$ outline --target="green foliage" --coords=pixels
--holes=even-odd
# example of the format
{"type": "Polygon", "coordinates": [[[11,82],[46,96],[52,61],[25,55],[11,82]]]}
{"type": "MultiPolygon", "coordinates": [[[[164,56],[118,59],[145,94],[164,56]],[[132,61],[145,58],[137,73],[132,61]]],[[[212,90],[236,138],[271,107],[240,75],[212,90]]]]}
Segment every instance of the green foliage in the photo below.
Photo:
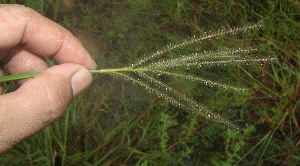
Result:
{"type": "Polygon", "coordinates": [[[1,0],[0,3],[3,4],[16,4],[17,2],[17,0],[1,0]]]}
{"type": "Polygon", "coordinates": [[[169,136],[168,129],[173,126],[176,126],[177,124],[177,122],[169,117],[169,115],[165,113],[160,113],[159,117],[161,122],[161,124],[158,129],[158,133],[157,131],[160,141],[160,147],[162,151],[166,151],[168,140],[169,142],[169,136]]]}

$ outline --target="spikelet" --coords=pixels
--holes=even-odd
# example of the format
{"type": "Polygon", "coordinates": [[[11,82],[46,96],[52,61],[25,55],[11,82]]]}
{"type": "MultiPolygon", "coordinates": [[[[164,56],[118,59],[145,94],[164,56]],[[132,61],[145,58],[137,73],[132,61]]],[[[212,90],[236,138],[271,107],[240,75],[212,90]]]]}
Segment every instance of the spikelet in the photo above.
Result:
{"type": "Polygon", "coordinates": [[[262,27],[262,24],[260,23],[256,23],[258,24],[255,24],[243,27],[238,28],[238,27],[227,30],[219,30],[219,31],[214,33],[210,32],[204,34],[204,35],[196,37],[197,36],[194,36],[190,38],[185,39],[184,41],[177,44],[170,44],[157,51],[151,55],[144,58],[140,60],[135,64],[132,64],[132,67],[138,67],[152,59],[172,50],[184,47],[185,46],[195,43],[201,43],[201,41],[208,40],[219,37],[224,35],[229,34],[243,33],[251,29],[255,29],[262,27]]]}
{"type": "Polygon", "coordinates": [[[216,61],[200,62],[187,63],[181,66],[176,66],[179,67],[184,67],[186,66],[191,68],[192,67],[203,68],[201,67],[208,66],[212,67],[214,66],[218,66],[225,65],[223,66],[234,65],[250,65],[250,64],[259,62],[262,63],[267,63],[276,60],[275,58],[261,58],[257,59],[251,58],[253,59],[238,59],[220,60],[216,61]]]}
{"type": "Polygon", "coordinates": [[[216,51],[210,51],[202,53],[195,53],[188,55],[182,55],[178,58],[171,59],[165,60],[160,60],[157,62],[151,63],[145,66],[144,68],[155,69],[157,70],[174,68],[179,67],[189,67],[189,65],[194,63],[197,64],[199,63],[199,67],[200,66],[202,62],[203,66],[205,64],[203,61],[208,62],[206,61],[210,61],[206,64],[215,64],[212,62],[219,60],[220,60],[228,61],[240,58],[239,59],[243,58],[242,54],[249,53],[257,51],[257,49],[249,47],[250,48],[235,48],[216,51]]]}
{"type": "Polygon", "coordinates": [[[163,75],[167,75],[176,78],[180,78],[188,80],[195,81],[199,82],[207,86],[213,87],[217,87],[222,88],[226,90],[232,90],[237,92],[241,92],[243,93],[248,91],[248,89],[246,88],[242,88],[236,87],[229,85],[228,85],[221,83],[216,82],[196,76],[186,74],[182,74],[169,72],[156,70],[155,73],[159,73],[163,75]]]}

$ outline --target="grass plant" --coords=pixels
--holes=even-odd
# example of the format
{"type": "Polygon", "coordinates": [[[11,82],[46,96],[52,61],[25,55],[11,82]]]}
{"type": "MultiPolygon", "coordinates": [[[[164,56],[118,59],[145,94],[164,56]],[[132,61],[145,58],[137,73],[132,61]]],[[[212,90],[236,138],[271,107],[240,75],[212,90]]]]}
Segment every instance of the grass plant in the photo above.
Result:
{"type": "MultiPolygon", "coordinates": [[[[2,0],[1,3],[20,3],[31,7],[69,29],[81,40],[98,64],[101,74],[95,72],[93,83],[88,90],[73,101],[62,118],[44,130],[22,142],[0,159],[2,165],[213,165],[297,165],[300,161],[299,141],[300,79],[299,32],[299,3],[294,1],[268,0],[261,2],[230,0],[221,1],[213,0],[186,0],[164,1],[133,0],[111,1],[106,0],[84,1],[60,1],[54,0],[42,1],[2,0]],[[242,125],[239,131],[233,130],[222,123],[216,123],[207,115],[217,115],[236,126],[242,125]],[[248,24],[260,22],[252,29],[233,34],[229,26],[246,27],[253,26],[248,24]],[[203,35],[221,34],[210,39],[203,39],[203,35]],[[196,34],[195,38],[182,39],[196,34]],[[166,43],[176,43],[161,48],[166,43]],[[221,31],[209,32],[220,27],[221,31]],[[152,55],[153,50],[160,50],[152,55]],[[196,39],[201,39],[192,43],[196,39]]],[[[14,90],[15,86],[13,82],[5,82],[5,93],[14,90]]]]}

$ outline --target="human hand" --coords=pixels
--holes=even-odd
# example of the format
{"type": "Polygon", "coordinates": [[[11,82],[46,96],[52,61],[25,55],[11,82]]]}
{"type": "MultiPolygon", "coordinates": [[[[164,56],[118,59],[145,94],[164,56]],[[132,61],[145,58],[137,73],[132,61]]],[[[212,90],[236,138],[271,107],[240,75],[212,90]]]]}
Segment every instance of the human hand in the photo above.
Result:
{"type": "MultiPolygon", "coordinates": [[[[95,69],[96,66],[89,54],[81,44],[70,32],[34,11],[23,6],[17,5],[0,5],[0,75],[3,75],[4,64],[9,73],[13,74],[37,71],[44,71],[34,78],[20,81],[20,86],[16,91],[6,94],[0,96],[0,153],[5,151],[24,139],[30,136],[55,121],[63,114],[65,109],[71,101],[73,97],[77,95],[89,85],[92,79],[91,75],[87,69],[95,69]],[[49,68],[43,57],[52,57],[60,64],[49,68]]],[[[3,86],[0,84],[0,95],[3,91],[3,86]]]]}

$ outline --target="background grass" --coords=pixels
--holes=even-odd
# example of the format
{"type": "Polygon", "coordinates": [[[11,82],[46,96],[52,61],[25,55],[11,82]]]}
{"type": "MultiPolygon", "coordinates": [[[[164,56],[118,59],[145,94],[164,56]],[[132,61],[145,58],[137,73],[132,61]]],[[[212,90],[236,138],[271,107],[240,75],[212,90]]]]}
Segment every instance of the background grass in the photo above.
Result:
{"type": "MultiPolygon", "coordinates": [[[[207,87],[190,82],[170,80],[170,84],[181,92],[231,119],[235,123],[241,124],[243,128],[241,132],[233,131],[219,124],[180,110],[149,94],[141,88],[128,82],[106,75],[95,76],[93,83],[87,91],[72,102],[65,114],[59,121],[19,144],[0,159],[0,163],[5,165],[140,165],[295,165],[300,162],[300,129],[299,125],[300,107],[299,37],[300,31],[300,3],[295,0],[277,0],[253,1],[227,0],[223,1],[211,0],[124,0],[120,1],[100,0],[91,1],[81,0],[26,0],[1,0],[0,3],[16,3],[23,4],[32,8],[65,27],[76,35],[90,52],[100,68],[121,67],[133,63],[145,54],[150,54],[165,44],[178,42],[189,36],[200,34],[211,30],[226,29],[232,26],[240,26],[263,21],[264,28],[241,35],[223,37],[217,40],[195,45],[178,52],[171,52],[170,55],[206,50],[214,50],[227,47],[257,46],[262,56],[273,56],[279,58],[277,63],[262,65],[253,65],[245,67],[207,68],[194,72],[212,79],[241,86],[250,86],[252,91],[244,95],[207,87]]],[[[13,90],[11,83],[5,91],[13,90]]]]}

